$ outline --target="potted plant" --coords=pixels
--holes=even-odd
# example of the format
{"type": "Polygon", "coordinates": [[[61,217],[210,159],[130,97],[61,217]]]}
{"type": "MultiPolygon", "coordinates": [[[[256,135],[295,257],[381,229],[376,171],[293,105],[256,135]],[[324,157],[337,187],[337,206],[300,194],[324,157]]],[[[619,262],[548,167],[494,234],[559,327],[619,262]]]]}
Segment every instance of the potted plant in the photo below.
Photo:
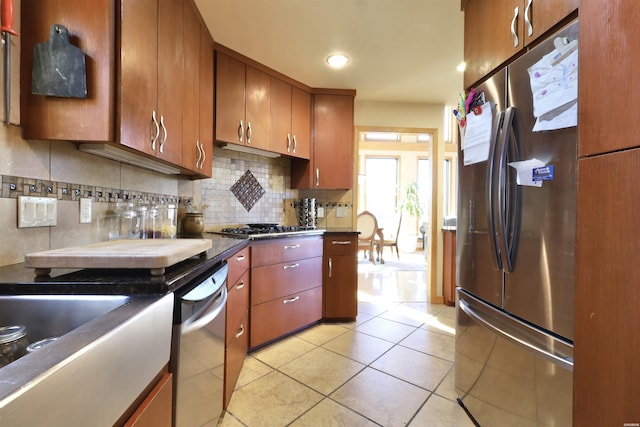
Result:
{"type": "MultiPolygon", "coordinates": [[[[410,216],[418,219],[423,215],[424,210],[419,201],[418,185],[415,181],[406,187],[403,199],[400,206],[401,211],[405,212],[410,216]]],[[[399,245],[404,252],[414,252],[416,248],[418,237],[415,231],[415,224],[408,235],[405,234],[405,238],[399,240],[399,245]]]]}

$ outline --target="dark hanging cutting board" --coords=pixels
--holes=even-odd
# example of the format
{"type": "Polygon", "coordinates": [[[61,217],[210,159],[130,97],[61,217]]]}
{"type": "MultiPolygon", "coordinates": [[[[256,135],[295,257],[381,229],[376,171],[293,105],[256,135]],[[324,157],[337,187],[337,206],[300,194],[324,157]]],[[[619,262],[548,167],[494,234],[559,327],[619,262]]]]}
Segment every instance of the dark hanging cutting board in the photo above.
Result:
{"type": "Polygon", "coordinates": [[[50,37],[46,42],[37,44],[34,48],[34,54],[32,72],[32,94],[62,97],[87,98],[85,56],[81,49],[70,44],[68,30],[63,25],[53,24],[50,30],[50,37]]]}

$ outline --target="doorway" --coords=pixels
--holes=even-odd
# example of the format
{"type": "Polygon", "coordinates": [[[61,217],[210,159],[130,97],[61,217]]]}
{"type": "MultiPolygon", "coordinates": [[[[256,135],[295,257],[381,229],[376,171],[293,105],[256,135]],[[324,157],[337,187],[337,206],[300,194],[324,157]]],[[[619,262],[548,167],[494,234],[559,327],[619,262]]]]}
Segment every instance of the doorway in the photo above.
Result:
{"type": "MultiPolygon", "coordinates": [[[[424,285],[431,302],[438,302],[437,292],[432,284],[436,282],[436,271],[434,261],[436,231],[432,225],[436,214],[431,195],[438,194],[437,165],[433,165],[432,159],[436,158],[434,143],[437,139],[437,129],[405,128],[357,127],[357,167],[358,175],[355,214],[367,210],[375,214],[387,238],[387,230],[396,230],[398,214],[402,212],[402,221],[398,237],[401,253],[412,254],[407,258],[427,263],[428,271],[424,285]],[[416,199],[414,209],[406,209],[412,197],[416,199]],[[423,254],[416,258],[415,254],[423,254]]],[[[386,252],[386,259],[391,258],[390,252],[386,252]]]]}

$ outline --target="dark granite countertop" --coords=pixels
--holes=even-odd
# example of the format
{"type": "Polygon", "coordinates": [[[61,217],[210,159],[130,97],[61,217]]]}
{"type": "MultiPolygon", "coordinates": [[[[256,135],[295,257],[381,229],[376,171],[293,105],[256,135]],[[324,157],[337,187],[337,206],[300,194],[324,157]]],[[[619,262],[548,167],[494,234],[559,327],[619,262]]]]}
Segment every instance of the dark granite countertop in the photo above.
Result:
{"type": "Polygon", "coordinates": [[[250,243],[247,239],[224,236],[205,232],[201,237],[211,239],[213,247],[204,254],[187,259],[166,269],[165,274],[161,276],[152,276],[148,269],[88,269],[80,270],[58,269],[52,270],[49,276],[36,277],[32,268],[26,268],[23,263],[0,267],[0,295],[32,294],[162,294],[173,291],[205,274],[210,269],[250,243]]]}

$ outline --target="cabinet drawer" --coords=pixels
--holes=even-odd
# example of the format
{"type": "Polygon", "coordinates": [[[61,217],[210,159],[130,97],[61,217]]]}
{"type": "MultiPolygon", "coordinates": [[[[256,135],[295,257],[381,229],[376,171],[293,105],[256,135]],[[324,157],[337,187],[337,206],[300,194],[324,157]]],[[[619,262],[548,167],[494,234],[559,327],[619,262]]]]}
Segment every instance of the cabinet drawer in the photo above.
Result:
{"type": "Polygon", "coordinates": [[[237,327],[241,320],[248,310],[249,302],[249,272],[246,272],[229,291],[227,303],[226,322],[226,344],[228,345],[233,335],[236,331],[237,327]]]}
{"type": "Polygon", "coordinates": [[[252,256],[252,267],[256,267],[320,256],[323,250],[321,236],[304,238],[289,238],[279,239],[274,242],[256,242],[252,247],[251,258],[252,256]]]}
{"type": "Polygon", "coordinates": [[[357,234],[351,233],[347,234],[332,234],[324,236],[324,254],[337,256],[344,255],[357,255],[357,234]]]}
{"type": "Polygon", "coordinates": [[[250,263],[250,255],[249,247],[246,247],[227,259],[227,263],[229,267],[228,271],[227,288],[231,290],[231,287],[235,285],[236,281],[248,270],[250,263]]]}
{"type": "Polygon", "coordinates": [[[249,335],[247,327],[248,314],[246,312],[234,329],[230,341],[227,346],[225,353],[225,371],[224,401],[224,408],[226,409],[236,384],[247,353],[249,339],[249,335]]]}
{"type": "Polygon", "coordinates": [[[265,343],[283,335],[287,334],[321,319],[322,313],[322,286],[295,294],[251,307],[250,332],[250,346],[254,347],[265,343]]]}
{"type": "Polygon", "coordinates": [[[320,257],[306,259],[255,268],[252,269],[252,282],[251,305],[260,304],[278,298],[295,293],[307,290],[322,284],[322,258],[320,257]]]}

